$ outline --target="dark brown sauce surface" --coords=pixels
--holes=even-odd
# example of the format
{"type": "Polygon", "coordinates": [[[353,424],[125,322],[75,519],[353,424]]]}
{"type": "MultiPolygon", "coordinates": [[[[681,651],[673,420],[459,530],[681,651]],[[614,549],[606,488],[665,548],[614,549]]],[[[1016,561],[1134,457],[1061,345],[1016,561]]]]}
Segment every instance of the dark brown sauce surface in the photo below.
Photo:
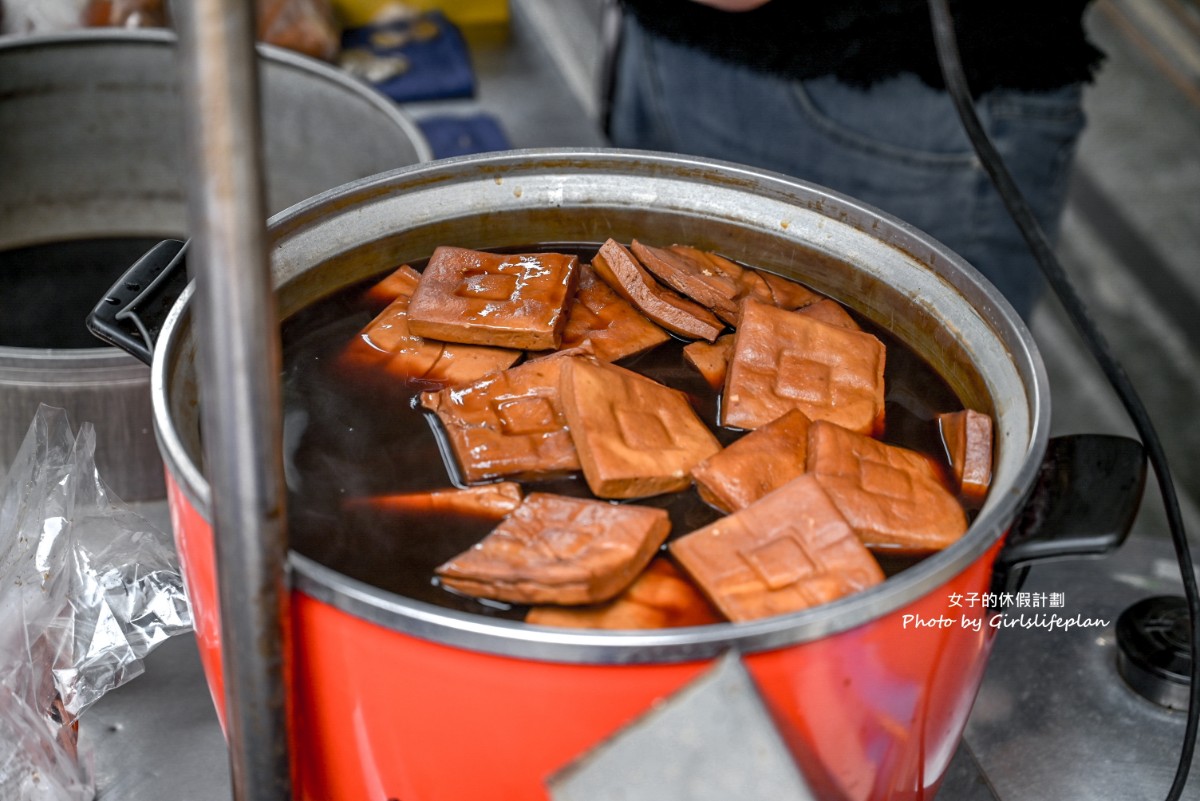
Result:
{"type": "MultiPolygon", "coordinates": [[[[332,375],[331,364],[348,342],[382,309],[364,302],[363,292],[384,275],[346,289],[295,314],[284,323],[284,431],[290,540],[295,550],[348,576],[401,595],[455,609],[520,620],[527,608],[464,597],[442,588],[434,579],[434,568],[481,540],[496,523],[458,515],[401,514],[360,508],[345,509],[347,499],[453,487],[453,456],[439,447],[437,418],[420,408],[416,398],[424,387],[363,377],[361,383],[332,375]]],[[[859,319],[859,323],[886,345],[886,442],[931,454],[948,470],[937,430],[936,414],[963,408],[957,397],[917,354],[878,327],[859,319]]],[[[699,416],[726,445],[744,433],[716,427],[719,397],[682,357],[683,341],[673,340],[652,351],[619,363],[687,394],[699,416]]],[[[694,489],[631,502],[668,509],[675,537],[715,521],[721,515],[703,502],[694,489]]],[[[581,477],[523,484],[525,491],[546,491],[592,498],[581,477]]],[[[598,246],[555,246],[516,248],[514,252],[545,250],[576,253],[587,261],[598,246]]],[[[879,559],[888,576],[917,561],[900,554],[879,559]]]]}

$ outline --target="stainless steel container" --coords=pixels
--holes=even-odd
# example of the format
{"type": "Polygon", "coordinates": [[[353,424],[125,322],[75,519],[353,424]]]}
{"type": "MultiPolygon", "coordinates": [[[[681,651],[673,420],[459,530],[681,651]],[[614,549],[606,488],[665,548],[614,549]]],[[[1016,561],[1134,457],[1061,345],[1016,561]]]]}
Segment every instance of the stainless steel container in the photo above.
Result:
{"type": "MultiPolygon", "coordinates": [[[[186,238],[186,181],[174,35],[168,31],[104,29],[25,37],[0,37],[0,252],[44,244],[104,237],[186,238]]],[[[264,148],[269,212],[273,213],[343,183],[430,158],[429,148],[418,128],[384,96],[323,63],[281,49],[260,45],[264,148]]],[[[162,468],[152,430],[147,367],[112,348],[59,349],[9,346],[0,340],[0,476],[7,470],[39,402],[64,407],[75,425],[91,421],[97,429],[97,459],[102,475],[119,496],[131,501],[163,496],[162,468]]],[[[46,309],[49,324],[82,326],[88,309],[46,309]]],[[[10,311],[4,290],[6,276],[0,274],[0,312],[10,311]]],[[[71,274],[46,274],[51,285],[71,281],[71,274]]],[[[113,282],[128,265],[116,265],[113,282]]]]}

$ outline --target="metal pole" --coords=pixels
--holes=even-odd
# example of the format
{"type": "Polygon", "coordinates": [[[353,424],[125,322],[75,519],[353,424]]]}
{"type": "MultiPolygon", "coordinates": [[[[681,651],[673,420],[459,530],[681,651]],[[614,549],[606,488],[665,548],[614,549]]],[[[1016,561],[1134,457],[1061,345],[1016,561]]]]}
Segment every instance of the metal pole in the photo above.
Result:
{"type": "Polygon", "coordinates": [[[287,635],[286,540],[282,460],[278,328],[267,260],[254,9],[251,0],[191,0],[177,4],[182,83],[189,162],[189,222],[193,250],[189,260],[197,281],[197,320],[205,467],[211,490],[226,696],[225,704],[234,797],[239,801],[277,801],[291,796],[285,666],[287,635]]]}

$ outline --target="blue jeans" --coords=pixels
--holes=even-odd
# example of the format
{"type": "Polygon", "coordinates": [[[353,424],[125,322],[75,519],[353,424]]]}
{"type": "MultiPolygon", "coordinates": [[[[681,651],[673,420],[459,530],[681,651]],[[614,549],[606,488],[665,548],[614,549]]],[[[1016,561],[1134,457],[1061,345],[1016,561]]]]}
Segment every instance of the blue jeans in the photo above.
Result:
{"type": "MultiPolygon", "coordinates": [[[[947,93],[928,87],[912,74],[903,74],[864,89],[848,86],[831,77],[801,81],[778,78],[722,62],[699,51],[651,36],[627,16],[617,61],[609,133],[613,145],[718,158],[784,173],[839,191],[899,217],[943,242],[983,273],[1027,320],[1045,285],[1036,264],[970,145],[947,93]]],[[[1047,92],[997,90],[985,94],[976,104],[982,122],[1048,236],[1055,238],[1075,146],[1084,123],[1079,84],[1047,92]]]]}

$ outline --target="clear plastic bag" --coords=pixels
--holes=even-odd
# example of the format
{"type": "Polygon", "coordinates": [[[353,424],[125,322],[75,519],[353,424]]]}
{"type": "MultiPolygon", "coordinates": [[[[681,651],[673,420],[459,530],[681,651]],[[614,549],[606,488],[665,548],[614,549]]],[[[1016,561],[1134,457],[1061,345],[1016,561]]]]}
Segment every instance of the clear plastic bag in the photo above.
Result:
{"type": "Polygon", "coordinates": [[[191,630],[192,620],[177,560],[169,536],[134,513],[108,490],[94,467],[95,434],[89,423],[73,435],[64,410],[41,406],[0,489],[0,687],[0,798],[91,799],[90,779],[74,753],[74,723],[99,697],[143,672],[142,658],[170,636],[191,630]]]}

